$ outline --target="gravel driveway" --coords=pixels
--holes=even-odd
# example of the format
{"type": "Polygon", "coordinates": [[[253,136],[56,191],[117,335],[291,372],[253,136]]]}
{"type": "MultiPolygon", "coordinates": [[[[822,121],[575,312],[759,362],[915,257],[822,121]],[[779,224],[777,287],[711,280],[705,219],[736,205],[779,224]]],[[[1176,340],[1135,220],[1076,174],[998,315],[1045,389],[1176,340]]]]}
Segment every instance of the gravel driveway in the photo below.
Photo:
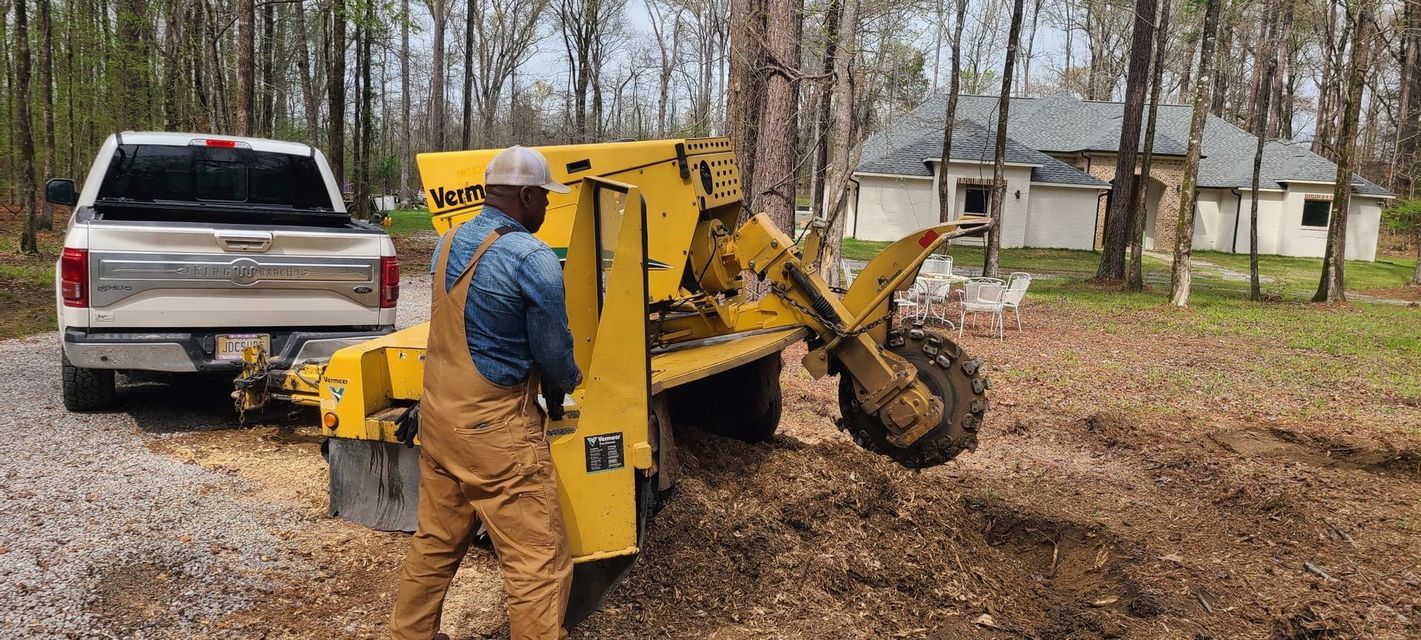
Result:
{"type": "MultiPolygon", "coordinates": [[[[0,342],[0,469],[0,606],[0,638],[113,637],[136,638],[265,636],[248,630],[233,633],[232,615],[307,585],[326,569],[294,538],[322,514],[293,503],[260,499],[248,478],[155,452],[166,442],[202,433],[231,433],[235,425],[221,383],[180,378],[121,387],[119,411],[100,414],[70,414],[61,407],[58,335],[53,332],[0,342]]],[[[429,313],[429,275],[407,272],[400,307],[401,327],[423,321],[429,313]]],[[[337,636],[350,635],[328,627],[337,636]]]]}

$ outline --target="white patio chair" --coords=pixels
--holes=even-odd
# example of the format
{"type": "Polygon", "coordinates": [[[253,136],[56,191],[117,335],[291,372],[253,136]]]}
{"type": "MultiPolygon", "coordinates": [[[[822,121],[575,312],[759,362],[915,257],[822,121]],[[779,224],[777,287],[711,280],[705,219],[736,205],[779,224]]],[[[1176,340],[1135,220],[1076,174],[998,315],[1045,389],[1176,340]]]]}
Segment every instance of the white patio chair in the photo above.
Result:
{"type": "Polygon", "coordinates": [[[1013,310],[1019,331],[1023,330],[1020,315],[1020,308],[1032,280],[1031,274],[1023,272],[1014,272],[1008,277],[1007,285],[1002,297],[1003,308],[1013,310]]]}
{"type": "Polygon", "coordinates": [[[992,327],[998,330],[999,340],[1004,340],[1003,301],[1006,285],[1002,280],[994,278],[972,278],[965,282],[961,291],[961,314],[959,322],[959,339],[963,334],[967,314],[990,314],[993,319],[992,327]]]}
{"type": "Polygon", "coordinates": [[[928,279],[921,279],[917,282],[922,289],[921,298],[924,305],[923,314],[924,319],[930,318],[935,319],[949,327],[956,326],[947,316],[947,306],[950,299],[952,288],[951,282],[947,282],[928,279]]]}
{"type": "Polygon", "coordinates": [[[842,288],[847,289],[852,285],[857,275],[854,269],[845,260],[841,260],[840,264],[842,288]]]}
{"type": "Polygon", "coordinates": [[[948,276],[952,275],[953,259],[951,256],[939,255],[934,254],[929,256],[924,262],[921,268],[921,272],[934,275],[939,275],[948,276]]]}
{"type": "Polygon", "coordinates": [[[910,317],[915,321],[920,321],[924,319],[926,310],[925,289],[920,283],[915,282],[909,288],[895,292],[895,304],[901,317],[910,317]]]}

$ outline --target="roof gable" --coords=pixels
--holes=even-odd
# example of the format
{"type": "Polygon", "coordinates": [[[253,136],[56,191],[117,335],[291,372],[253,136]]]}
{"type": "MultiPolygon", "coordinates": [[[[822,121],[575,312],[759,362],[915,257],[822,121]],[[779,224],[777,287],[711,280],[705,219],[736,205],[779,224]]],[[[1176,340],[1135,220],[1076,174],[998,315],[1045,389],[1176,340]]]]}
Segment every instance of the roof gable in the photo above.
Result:
{"type": "MultiPolygon", "coordinates": [[[[1118,152],[1123,103],[1083,101],[1065,93],[1042,98],[1013,98],[1008,120],[1009,162],[1013,162],[1012,143],[1038,153],[1118,152]]],[[[911,112],[901,117],[866,141],[860,171],[896,173],[900,170],[915,170],[903,175],[931,175],[926,167],[912,168],[905,156],[915,155],[934,139],[940,148],[947,94],[935,94],[911,112]]],[[[1220,118],[1210,115],[1205,128],[1198,184],[1203,187],[1248,188],[1252,186],[1252,163],[1257,138],[1220,118]]],[[[1334,182],[1337,168],[1334,163],[1310,151],[1307,144],[1275,139],[1266,143],[1260,183],[1264,188],[1280,188],[1289,181],[1334,182]]],[[[1181,156],[1186,154],[1192,114],[1190,105],[1159,105],[1154,153],[1181,156]]],[[[970,121],[982,133],[995,126],[999,101],[998,97],[962,95],[958,102],[958,121],[970,121]]],[[[1352,183],[1362,195],[1389,196],[1389,191],[1354,174],[1352,183]]],[[[991,146],[984,157],[973,141],[964,141],[964,154],[991,160],[991,146]]],[[[941,155],[936,152],[913,159],[920,165],[923,158],[941,155]]],[[[953,158],[959,159],[955,132],[953,158]]],[[[1062,164],[1069,171],[1081,172],[1062,164]]],[[[1073,177],[1063,171],[1061,177],[1073,177]]]]}

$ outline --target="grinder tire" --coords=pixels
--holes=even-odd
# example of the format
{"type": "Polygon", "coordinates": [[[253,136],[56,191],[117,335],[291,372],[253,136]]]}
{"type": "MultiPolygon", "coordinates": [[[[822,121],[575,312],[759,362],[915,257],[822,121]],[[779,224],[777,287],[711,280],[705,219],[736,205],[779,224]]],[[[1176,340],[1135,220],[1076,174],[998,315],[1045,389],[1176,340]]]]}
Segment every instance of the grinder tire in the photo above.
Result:
{"type": "Polygon", "coordinates": [[[848,373],[841,374],[839,399],[842,417],[838,424],[861,448],[889,457],[907,468],[921,469],[944,464],[963,451],[975,450],[977,434],[989,403],[985,394],[990,385],[980,360],[969,356],[953,341],[915,326],[899,327],[888,334],[887,350],[902,358],[917,369],[919,380],[944,403],[943,415],[938,425],[907,448],[899,447],[888,440],[889,432],[877,417],[864,411],[856,398],[855,388],[858,384],[848,373]]]}

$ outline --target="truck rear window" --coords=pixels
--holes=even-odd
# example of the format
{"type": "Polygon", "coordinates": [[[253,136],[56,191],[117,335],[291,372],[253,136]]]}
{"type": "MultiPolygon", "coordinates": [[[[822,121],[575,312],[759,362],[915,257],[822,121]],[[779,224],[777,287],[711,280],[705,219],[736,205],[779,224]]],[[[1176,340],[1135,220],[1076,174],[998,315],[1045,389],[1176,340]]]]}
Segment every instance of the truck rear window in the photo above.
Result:
{"type": "Polygon", "coordinates": [[[98,198],[153,203],[210,203],[224,205],[253,205],[263,209],[282,208],[311,211],[333,211],[333,206],[325,183],[314,157],[222,147],[126,144],[119,146],[100,186],[98,198]]]}

